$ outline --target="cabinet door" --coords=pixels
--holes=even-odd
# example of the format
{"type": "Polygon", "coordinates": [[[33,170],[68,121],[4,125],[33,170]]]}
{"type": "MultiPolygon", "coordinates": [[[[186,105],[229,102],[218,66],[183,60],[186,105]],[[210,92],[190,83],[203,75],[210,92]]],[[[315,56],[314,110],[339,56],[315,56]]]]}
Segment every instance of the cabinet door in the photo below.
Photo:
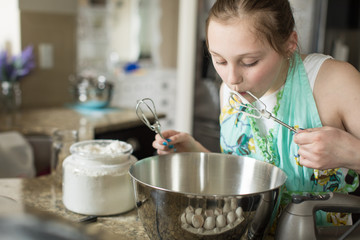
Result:
{"type": "Polygon", "coordinates": [[[140,126],[136,127],[119,130],[113,131],[103,133],[95,134],[95,139],[111,139],[123,141],[127,142],[133,146],[133,155],[139,160],[156,154],[156,150],[152,147],[152,143],[155,137],[155,133],[146,126],[140,126]]]}

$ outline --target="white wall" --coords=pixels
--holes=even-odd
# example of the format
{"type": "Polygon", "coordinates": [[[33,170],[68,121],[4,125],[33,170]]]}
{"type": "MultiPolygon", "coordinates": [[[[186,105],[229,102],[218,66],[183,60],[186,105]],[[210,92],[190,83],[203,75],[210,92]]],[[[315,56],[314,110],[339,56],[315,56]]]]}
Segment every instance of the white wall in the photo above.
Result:
{"type": "Polygon", "coordinates": [[[197,1],[191,0],[181,0],[180,3],[178,44],[177,73],[176,110],[175,129],[179,131],[184,131],[192,134],[194,95],[195,71],[196,43],[197,10],[197,1]]]}
{"type": "Polygon", "coordinates": [[[51,13],[51,12],[60,13],[75,13],[77,8],[77,0],[60,0],[62,1],[54,0],[0,0],[0,49],[6,49],[12,54],[16,54],[20,53],[21,49],[20,19],[20,11],[31,11],[51,13]]]}
{"type": "Polygon", "coordinates": [[[19,10],[18,1],[10,0],[0,0],[0,50],[6,49],[8,51],[14,54],[18,54],[20,51],[20,14],[19,10]]]}

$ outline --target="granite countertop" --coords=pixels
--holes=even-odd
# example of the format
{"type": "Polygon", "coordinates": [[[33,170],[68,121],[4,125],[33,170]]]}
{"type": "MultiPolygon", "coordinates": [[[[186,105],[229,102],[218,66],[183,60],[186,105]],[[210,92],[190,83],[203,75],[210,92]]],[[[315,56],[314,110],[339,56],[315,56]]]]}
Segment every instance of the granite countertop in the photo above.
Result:
{"type": "MultiPolygon", "coordinates": [[[[88,224],[78,223],[79,220],[88,216],[74,213],[66,209],[62,202],[62,192],[61,187],[53,182],[50,175],[36,178],[20,179],[13,178],[0,179],[0,219],[7,212],[12,215],[20,210],[15,211],[2,203],[3,198],[15,200],[17,205],[21,206],[21,212],[29,214],[36,213],[38,216],[40,212],[48,214],[48,218],[56,217],[61,220],[63,220],[74,228],[81,229],[82,232],[95,239],[108,240],[150,240],[146,233],[141,221],[138,217],[136,208],[128,212],[112,216],[99,216],[96,221],[88,224]]],[[[273,236],[266,236],[265,240],[273,240],[273,236]]]]}
{"type": "MultiPolygon", "coordinates": [[[[95,134],[124,129],[139,126],[143,124],[136,114],[135,109],[124,109],[112,108],[95,110],[91,111],[82,109],[66,108],[42,108],[38,109],[28,109],[22,110],[11,115],[0,115],[0,132],[5,131],[18,131],[24,134],[40,134],[51,135],[54,130],[59,129],[77,129],[79,132],[79,140],[86,140],[93,139],[95,134]]],[[[1,200],[8,199],[14,199],[24,212],[40,211],[60,218],[72,223],[76,223],[86,216],[74,213],[66,209],[62,202],[62,194],[61,187],[54,184],[49,174],[36,178],[16,178],[0,179],[0,215],[4,209],[1,200]]],[[[93,235],[100,235],[103,240],[111,239],[124,240],[130,239],[137,240],[149,240],[141,223],[137,216],[137,211],[134,209],[130,211],[116,216],[103,217],[99,217],[95,223],[87,224],[89,231],[93,235]]],[[[159,118],[164,117],[164,114],[159,114],[159,118]]],[[[148,116],[151,122],[151,116],[148,116]]]]}
{"type": "MultiPolygon", "coordinates": [[[[54,184],[49,174],[38,178],[20,179],[0,179],[0,197],[6,197],[14,200],[21,206],[22,212],[29,212],[29,209],[33,209],[53,215],[72,223],[73,223],[75,227],[79,220],[87,216],[74,213],[65,208],[62,202],[62,194],[61,187],[54,184]]],[[[101,239],[109,239],[126,240],[130,239],[135,240],[149,240],[140,220],[137,216],[136,208],[126,213],[113,216],[103,217],[98,217],[96,222],[92,223],[86,225],[87,229],[87,234],[97,236],[101,236],[101,239]]],[[[3,210],[0,206],[0,217],[3,210]]]]}
{"type": "MultiPolygon", "coordinates": [[[[54,108],[24,109],[14,114],[5,116],[1,115],[0,118],[0,131],[6,131],[15,130],[25,134],[43,134],[50,135],[56,129],[74,129],[79,131],[79,136],[80,140],[84,140],[93,139],[96,134],[115,130],[119,130],[128,128],[138,126],[143,124],[136,114],[135,109],[110,108],[98,109],[81,109],[77,108],[66,107],[62,108],[54,108]]],[[[164,114],[159,114],[159,119],[165,116],[164,114]]],[[[148,117],[150,121],[154,119],[149,115],[148,117]]]]}

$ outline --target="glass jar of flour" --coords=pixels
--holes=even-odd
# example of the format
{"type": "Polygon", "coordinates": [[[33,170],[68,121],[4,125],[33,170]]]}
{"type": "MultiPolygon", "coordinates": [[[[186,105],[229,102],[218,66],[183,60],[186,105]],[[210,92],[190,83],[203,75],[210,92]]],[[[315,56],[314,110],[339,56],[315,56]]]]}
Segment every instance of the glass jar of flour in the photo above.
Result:
{"type": "Polygon", "coordinates": [[[96,215],[101,216],[119,214],[133,209],[135,206],[134,196],[132,183],[128,171],[130,167],[137,159],[131,155],[133,150],[131,145],[125,142],[114,140],[90,140],[80,142],[73,144],[70,148],[71,155],[66,158],[63,163],[63,203],[68,210],[78,213],[88,215],[96,215]]]}

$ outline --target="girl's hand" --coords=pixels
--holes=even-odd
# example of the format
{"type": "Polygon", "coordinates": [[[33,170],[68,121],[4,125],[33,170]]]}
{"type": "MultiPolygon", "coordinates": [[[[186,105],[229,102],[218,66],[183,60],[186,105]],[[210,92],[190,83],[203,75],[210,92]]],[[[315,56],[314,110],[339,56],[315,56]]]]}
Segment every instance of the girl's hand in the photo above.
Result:
{"type": "Polygon", "coordinates": [[[294,142],[299,145],[300,164],[307,167],[317,169],[330,169],[342,167],[359,171],[360,169],[360,140],[349,133],[340,129],[332,127],[322,127],[310,129],[301,130],[294,136],[294,142]]]}
{"type": "Polygon", "coordinates": [[[163,132],[162,133],[162,134],[167,141],[161,138],[159,134],[156,134],[155,139],[152,144],[152,146],[156,149],[158,154],[161,155],[176,152],[210,152],[198,142],[190,135],[188,133],[175,131],[173,130],[168,130],[163,132]]]}

